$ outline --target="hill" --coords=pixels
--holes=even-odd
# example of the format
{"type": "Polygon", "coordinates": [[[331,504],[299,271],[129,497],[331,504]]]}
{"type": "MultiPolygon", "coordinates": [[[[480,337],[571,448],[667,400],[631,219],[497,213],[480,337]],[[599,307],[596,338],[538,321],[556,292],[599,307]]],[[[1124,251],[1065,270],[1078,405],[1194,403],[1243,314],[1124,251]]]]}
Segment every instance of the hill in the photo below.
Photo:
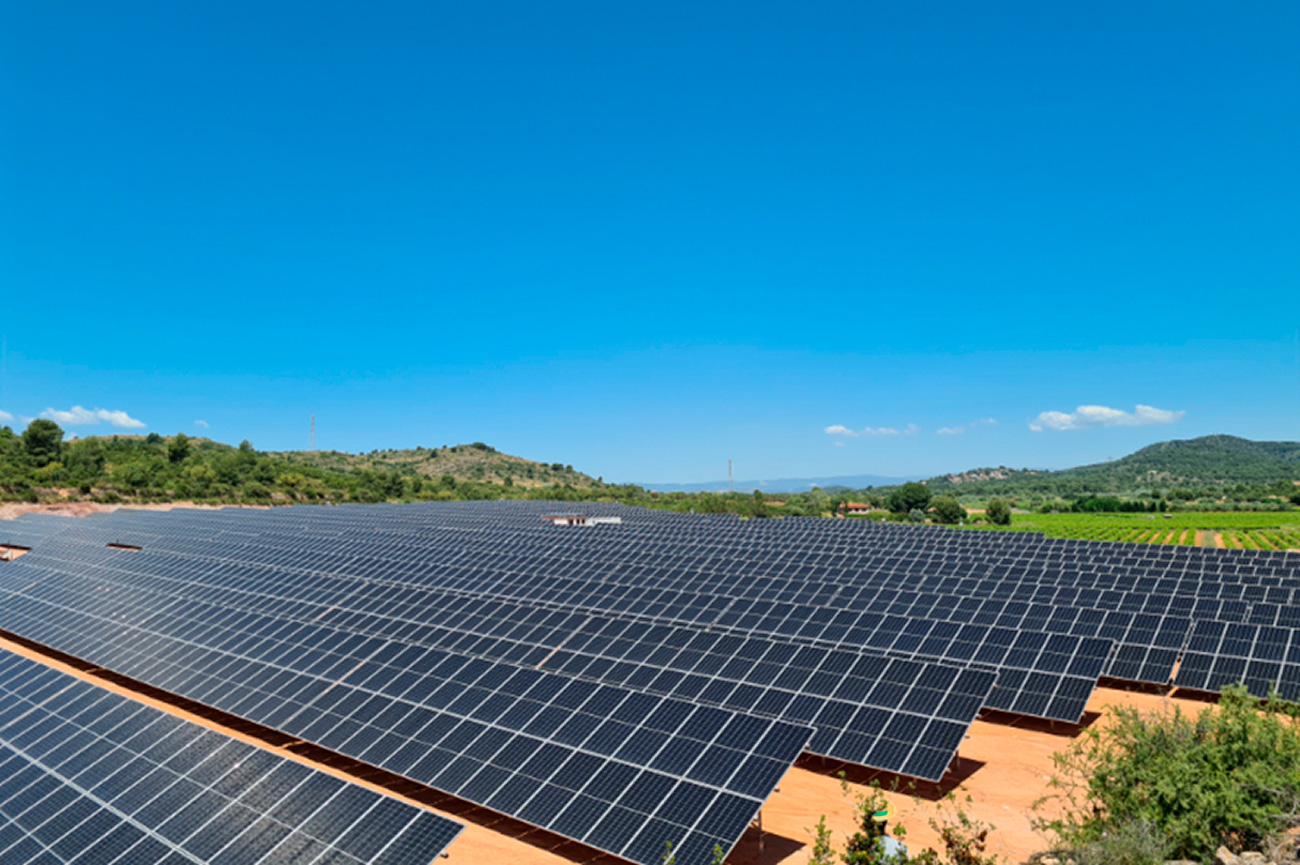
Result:
{"type": "Polygon", "coordinates": [[[1104,494],[1115,495],[1178,488],[1188,492],[1213,491],[1241,485],[1271,487],[1300,480],[1300,442],[1255,441],[1228,435],[1213,435],[1187,440],[1176,440],[1152,444],[1118,460],[1056,471],[1039,471],[1002,467],[978,469],[958,474],[936,477],[927,482],[934,492],[950,492],[965,496],[1040,495],[1064,498],[1104,494]]]}
{"type": "Polygon", "coordinates": [[[236,447],[207,439],[180,435],[117,435],[64,440],[64,431],[48,420],[36,420],[21,434],[0,426],[0,501],[43,502],[84,501],[104,503],[190,501],[216,503],[368,502],[421,499],[554,498],[633,497],[643,492],[638,488],[609,486],[566,465],[541,463],[505,454],[483,443],[438,448],[376,451],[364,455],[333,452],[258,452],[247,440],[236,447]]]}
{"type": "Polygon", "coordinates": [[[581,488],[599,488],[604,482],[574,469],[572,465],[538,462],[504,453],[481,442],[436,448],[390,449],[354,454],[335,451],[295,451],[269,452],[268,456],[294,466],[301,466],[348,475],[357,475],[367,472],[397,472],[401,475],[440,479],[449,476],[459,482],[476,482],[536,488],[557,484],[581,488]]]}

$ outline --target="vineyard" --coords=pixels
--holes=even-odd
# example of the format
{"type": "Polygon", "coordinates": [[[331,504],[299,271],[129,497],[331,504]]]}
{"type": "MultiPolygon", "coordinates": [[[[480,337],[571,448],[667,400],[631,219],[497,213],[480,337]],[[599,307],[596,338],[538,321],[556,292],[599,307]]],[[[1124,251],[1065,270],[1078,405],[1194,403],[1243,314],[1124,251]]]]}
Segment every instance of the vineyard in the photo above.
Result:
{"type": "Polygon", "coordinates": [[[1262,512],[1144,514],[1014,514],[1010,530],[1041,532],[1052,537],[1120,542],[1268,550],[1300,550],[1300,511],[1262,512]]]}

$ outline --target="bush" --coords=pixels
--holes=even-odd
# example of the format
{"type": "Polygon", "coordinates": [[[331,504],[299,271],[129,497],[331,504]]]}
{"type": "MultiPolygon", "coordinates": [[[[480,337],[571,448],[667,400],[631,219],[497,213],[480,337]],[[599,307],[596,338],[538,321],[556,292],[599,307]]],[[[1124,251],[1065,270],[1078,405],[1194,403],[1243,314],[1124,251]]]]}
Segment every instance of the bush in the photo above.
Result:
{"type": "Polygon", "coordinates": [[[1160,833],[1153,824],[1145,820],[1136,820],[1116,826],[1107,835],[1072,852],[1072,857],[1078,865],[1164,865],[1166,852],[1166,844],[1160,833]]]}
{"type": "Polygon", "coordinates": [[[1145,714],[1130,708],[1110,708],[1110,722],[1102,729],[1090,728],[1072,748],[1054,756],[1059,774],[1049,782],[1056,792],[1038,804],[1057,804],[1060,817],[1037,820],[1037,827],[1055,833],[1066,849],[1099,853],[1122,838],[1135,864],[1152,849],[1137,840],[1151,828],[1166,845],[1158,856],[1209,861],[1220,844],[1235,851],[1260,849],[1271,836],[1297,823],[1300,810],[1300,729],[1294,716],[1295,706],[1274,701],[1264,704],[1238,685],[1224,690],[1217,709],[1207,708],[1192,718],[1178,710],[1145,714]]]}
{"type": "Polygon", "coordinates": [[[260,483],[250,482],[244,487],[244,494],[247,499],[258,501],[270,499],[271,495],[270,491],[260,483]]]}
{"type": "Polygon", "coordinates": [[[995,499],[988,502],[985,515],[988,520],[992,524],[1005,526],[1010,525],[1012,513],[1009,503],[1004,500],[999,499],[995,499]]]}
{"type": "Polygon", "coordinates": [[[953,496],[938,496],[933,501],[933,509],[935,521],[946,525],[955,525],[963,521],[967,516],[967,512],[953,496]]]}

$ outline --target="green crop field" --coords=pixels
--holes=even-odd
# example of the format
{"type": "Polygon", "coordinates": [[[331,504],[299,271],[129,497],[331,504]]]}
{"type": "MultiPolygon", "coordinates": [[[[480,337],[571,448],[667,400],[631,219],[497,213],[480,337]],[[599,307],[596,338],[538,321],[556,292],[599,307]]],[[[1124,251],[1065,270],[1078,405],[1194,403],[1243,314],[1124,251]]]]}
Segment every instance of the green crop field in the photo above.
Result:
{"type": "MultiPolygon", "coordinates": [[[[1052,537],[1123,542],[1215,546],[1215,536],[1225,548],[1274,550],[1300,550],[1300,510],[1265,512],[1186,512],[1169,514],[1014,514],[1009,530],[1041,532],[1052,537]]],[[[980,526],[985,530],[1008,530],[1003,528],[980,526]]]]}

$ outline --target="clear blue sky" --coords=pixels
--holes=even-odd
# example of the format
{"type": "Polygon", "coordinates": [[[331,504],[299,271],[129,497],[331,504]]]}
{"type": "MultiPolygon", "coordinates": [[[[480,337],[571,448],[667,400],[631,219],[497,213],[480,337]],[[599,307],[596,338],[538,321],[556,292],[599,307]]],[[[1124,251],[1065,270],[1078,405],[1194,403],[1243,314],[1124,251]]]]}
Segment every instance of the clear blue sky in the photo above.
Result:
{"type": "Polygon", "coordinates": [[[1300,3],[929,3],[182,3],[168,2],[11,2],[0,7],[0,405],[14,427],[45,412],[77,435],[178,430],[269,449],[306,447],[309,415],[317,415],[317,446],[351,451],[475,441],[616,480],[696,482],[723,477],[730,457],[740,478],[929,473],[987,465],[1059,467],[1121,455],[1153,441],[1219,432],[1266,439],[1300,439],[1300,3]]]}

